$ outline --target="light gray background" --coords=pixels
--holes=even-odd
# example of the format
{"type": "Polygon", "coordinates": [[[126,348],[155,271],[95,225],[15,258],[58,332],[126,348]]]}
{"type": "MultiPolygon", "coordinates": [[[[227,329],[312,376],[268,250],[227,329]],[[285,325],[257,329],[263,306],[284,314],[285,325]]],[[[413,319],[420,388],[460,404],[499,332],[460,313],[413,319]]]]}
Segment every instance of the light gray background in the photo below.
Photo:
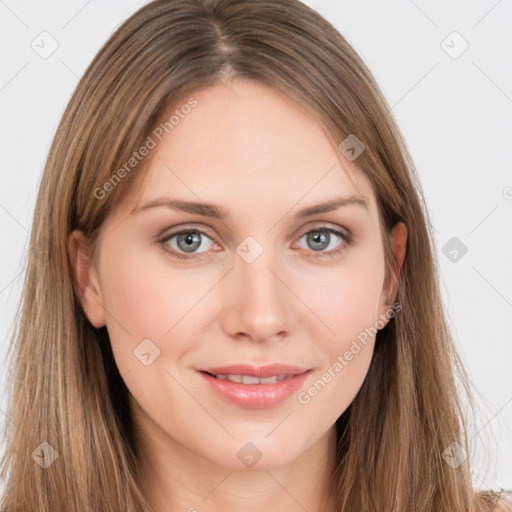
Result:
{"type": "MultiPolygon", "coordinates": [[[[442,1],[410,0],[382,1],[310,0],[305,2],[329,19],[354,46],[375,75],[400,124],[414,158],[427,199],[435,232],[444,299],[456,340],[479,395],[477,424],[469,433],[472,440],[473,477],[477,488],[512,488],[512,58],[512,1],[442,1]],[[454,262],[442,252],[444,245],[455,236],[469,249],[454,262]]],[[[0,303],[0,387],[5,387],[5,356],[12,328],[14,311],[21,289],[28,238],[39,180],[54,132],[79,77],[113,29],[145,2],[104,0],[60,1],[0,0],[0,219],[1,241],[0,303]],[[32,42],[51,49],[51,40],[41,32],[46,31],[58,42],[57,50],[44,60],[31,47],[32,42]]],[[[0,421],[7,421],[1,405],[0,421]]]]}

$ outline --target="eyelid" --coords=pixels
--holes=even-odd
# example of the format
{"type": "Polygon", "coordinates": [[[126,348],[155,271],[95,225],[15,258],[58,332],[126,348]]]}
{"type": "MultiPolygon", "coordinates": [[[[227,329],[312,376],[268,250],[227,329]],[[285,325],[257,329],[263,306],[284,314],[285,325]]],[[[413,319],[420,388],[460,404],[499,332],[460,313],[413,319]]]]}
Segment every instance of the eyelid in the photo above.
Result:
{"type": "Polygon", "coordinates": [[[313,230],[319,230],[324,229],[330,231],[339,232],[348,238],[352,238],[353,236],[352,232],[348,228],[338,225],[332,223],[327,221],[312,221],[306,225],[306,227],[303,226],[292,235],[295,238],[299,238],[313,230]]]}

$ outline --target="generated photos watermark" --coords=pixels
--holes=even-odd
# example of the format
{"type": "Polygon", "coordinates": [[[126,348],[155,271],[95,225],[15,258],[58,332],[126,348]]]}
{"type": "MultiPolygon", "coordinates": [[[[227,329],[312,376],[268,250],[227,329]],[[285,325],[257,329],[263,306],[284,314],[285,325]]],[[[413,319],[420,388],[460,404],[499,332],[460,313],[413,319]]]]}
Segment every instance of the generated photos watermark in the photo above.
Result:
{"type": "Polygon", "coordinates": [[[394,317],[397,312],[401,311],[402,307],[400,303],[396,302],[389,310],[376,321],[374,325],[366,328],[358,334],[356,338],[352,340],[350,347],[342,355],[338,355],[333,364],[306,390],[300,392],[297,396],[299,403],[306,405],[326,387],[328,383],[332,381],[354,358],[368,343],[369,339],[373,338],[377,333],[381,329],[386,325],[387,321],[394,317]]]}
{"type": "Polygon", "coordinates": [[[158,142],[162,141],[165,135],[170,133],[199,103],[194,97],[190,97],[179,109],[175,109],[173,113],[168,120],[159,124],[146,139],[142,145],[138,150],[133,152],[131,157],[100,187],[95,188],[93,194],[96,199],[101,200],[105,198],[121,181],[125,177],[157,146],[158,142]]]}

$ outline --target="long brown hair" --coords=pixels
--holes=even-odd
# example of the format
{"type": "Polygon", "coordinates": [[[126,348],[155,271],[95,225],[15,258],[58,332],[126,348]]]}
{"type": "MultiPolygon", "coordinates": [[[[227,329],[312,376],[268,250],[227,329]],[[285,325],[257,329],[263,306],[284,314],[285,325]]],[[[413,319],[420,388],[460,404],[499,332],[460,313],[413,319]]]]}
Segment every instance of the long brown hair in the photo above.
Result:
{"type": "MultiPolygon", "coordinates": [[[[10,511],[136,512],[148,506],[141,487],[126,388],[114,362],[106,328],[94,328],[88,321],[77,297],[67,242],[71,232],[79,228],[94,243],[103,223],[134,179],[139,167],[120,172],[138,148],[142,147],[162,115],[200,90],[220,80],[239,77],[259,81],[287,94],[319,120],[335,147],[352,134],[362,141],[366,148],[356,161],[373,183],[384,234],[400,219],[408,228],[407,254],[399,278],[398,300],[402,310],[378,333],[373,359],[361,391],[337,422],[338,442],[336,470],[331,483],[339,512],[360,511],[468,512],[490,509],[485,495],[473,491],[468,460],[454,469],[443,460],[442,452],[455,442],[467,451],[464,420],[456,390],[456,376],[467,382],[449,333],[439,290],[432,233],[423,195],[410,155],[388,105],[366,65],[336,29],[313,10],[296,0],[157,0],[140,9],[116,30],[85,71],[64,113],[50,150],[35,209],[28,264],[13,347],[7,450],[1,467],[6,486],[1,508],[10,511]]],[[[394,269],[385,235],[388,268],[394,269]]]]}

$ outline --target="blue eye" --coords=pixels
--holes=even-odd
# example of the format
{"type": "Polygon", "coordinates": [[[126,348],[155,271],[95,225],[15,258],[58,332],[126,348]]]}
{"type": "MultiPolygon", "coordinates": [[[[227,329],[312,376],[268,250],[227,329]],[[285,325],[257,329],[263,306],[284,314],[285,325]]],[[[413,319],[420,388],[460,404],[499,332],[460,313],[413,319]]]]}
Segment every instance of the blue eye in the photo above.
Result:
{"type": "MultiPolygon", "coordinates": [[[[164,245],[166,250],[179,259],[189,259],[189,257],[181,255],[179,251],[183,251],[184,253],[197,254],[196,250],[205,245],[201,239],[202,236],[207,237],[213,245],[213,242],[207,234],[200,230],[194,229],[185,229],[171,234],[159,242],[164,245]],[[168,248],[169,243],[172,239],[176,238],[175,244],[170,244],[172,249],[168,248]]],[[[209,246],[205,248],[208,250],[209,246]]],[[[203,250],[198,252],[204,252],[203,250]]]]}
{"type": "MultiPolygon", "coordinates": [[[[187,228],[170,234],[158,241],[166,251],[176,258],[186,260],[194,259],[196,254],[209,251],[215,243],[210,236],[198,229],[187,228]],[[203,236],[209,241],[204,244],[203,236]]],[[[352,235],[347,232],[346,234],[328,227],[323,226],[308,231],[299,238],[299,241],[305,238],[308,245],[305,249],[310,248],[306,252],[310,253],[307,257],[319,258],[326,257],[333,257],[342,252],[344,248],[350,245],[352,241],[352,235]],[[327,250],[330,246],[331,250],[327,250]]]]}
{"type": "Polygon", "coordinates": [[[301,236],[299,240],[306,238],[306,242],[312,250],[313,254],[310,256],[317,257],[332,257],[340,253],[344,248],[346,246],[350,245],[352,240],[351,235],[343,233],[328,227],[320,227],[309,231],[301,236]],[[343,243],[335,243],[337,239],[341,239],[343,243]],[[331,246],[331,250],[327,251],[325,250],[331,246]]]}

